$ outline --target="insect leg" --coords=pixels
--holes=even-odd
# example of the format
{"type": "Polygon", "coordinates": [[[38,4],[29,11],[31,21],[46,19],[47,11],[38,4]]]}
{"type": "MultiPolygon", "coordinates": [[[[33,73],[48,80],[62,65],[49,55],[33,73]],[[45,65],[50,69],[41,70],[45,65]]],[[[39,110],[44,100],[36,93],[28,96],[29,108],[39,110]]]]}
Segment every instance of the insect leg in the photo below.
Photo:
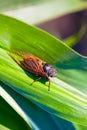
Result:
{"type": "Polygon", "coordinates": [[[34,80],[31,84],[31,85],[35,82],[41,79],[43,77],[38,77],[38,78],[34,80]]]}
{"type": "Polygon", "coordinates": [[[46,77],[46,80],[49,82],[48,87],[48,91],[50,91],[50,78],[46,77]]]}

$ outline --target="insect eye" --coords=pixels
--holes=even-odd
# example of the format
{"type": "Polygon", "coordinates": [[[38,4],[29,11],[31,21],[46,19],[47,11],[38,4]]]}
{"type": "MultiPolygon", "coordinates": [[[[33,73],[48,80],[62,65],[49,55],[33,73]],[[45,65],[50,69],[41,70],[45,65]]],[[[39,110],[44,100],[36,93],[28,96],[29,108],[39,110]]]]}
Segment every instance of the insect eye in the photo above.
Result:
{"type": "Polygon", "coordinates": [[[49,70],[50,66],[48,63],[45,63],[43,67],[45,73],[46,72],[49,70]]]}

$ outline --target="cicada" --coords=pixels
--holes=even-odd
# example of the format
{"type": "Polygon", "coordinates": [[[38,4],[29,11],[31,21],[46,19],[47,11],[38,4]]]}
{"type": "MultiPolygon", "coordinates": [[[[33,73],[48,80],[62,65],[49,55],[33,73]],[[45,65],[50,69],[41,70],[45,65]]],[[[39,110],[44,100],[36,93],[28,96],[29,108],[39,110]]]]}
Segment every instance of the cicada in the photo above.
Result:
{"type": "Polygon", "coordinates": [[[48,86],[48,90],[50,90],[50,77],[55,77],[57,73],[56,69],[51,65],[48,63],[35,56],[32,54],[23,54],[22,56],[23,60],[21,61],[20,62],[20,66],[24,69],[36,76],[39,77],[30,84],[32,84],[36,81],[41,79],[42,77],[46,77],[46,82],[47,80],[49,82],[48,86]]]}

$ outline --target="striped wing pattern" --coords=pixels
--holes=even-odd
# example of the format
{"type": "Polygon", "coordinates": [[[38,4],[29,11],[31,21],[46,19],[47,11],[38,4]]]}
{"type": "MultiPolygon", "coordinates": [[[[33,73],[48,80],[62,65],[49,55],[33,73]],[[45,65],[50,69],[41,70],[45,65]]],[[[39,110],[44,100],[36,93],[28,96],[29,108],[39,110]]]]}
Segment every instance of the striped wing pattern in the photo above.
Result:
{"type": "Polygon", "coordinates": [[[21,64],[22,68],[23,68],[29,72],[36,75],[37,76],[42,76],[40,77],[45,76],[45,73],[43,69],[43,63],[46,63],[44,62],[38,58],[30,54],[28,55],[24,55],[23,59],[24,57],[24,61],[21,62],[21,64]]]}

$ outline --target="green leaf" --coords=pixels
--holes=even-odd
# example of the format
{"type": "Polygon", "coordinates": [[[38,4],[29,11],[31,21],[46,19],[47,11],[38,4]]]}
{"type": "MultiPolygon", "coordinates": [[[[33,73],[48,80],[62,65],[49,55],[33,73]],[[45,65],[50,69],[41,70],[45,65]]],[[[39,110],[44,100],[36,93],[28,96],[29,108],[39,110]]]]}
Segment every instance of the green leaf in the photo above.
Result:
{"type": "MultiPolygon", "coordinates": [[[[0,121],[0,124],[2,121],[4,125],[6,122],[7,121],[3,120],[2,116],[4,116],[4,118],[7,111],[8,109],[9,111],[9,117],[9,119],[7,115],[7,117],[8,121],[6,125],[10,126],[12,130],[15,129],[19,129],[18,130],[23,128],[24,127],[17,124],[16,125],[17,128],[13,125],[14,126],[10,125],[14,123],[11,122],[20,122],[20,120],[16,118],[18,117],[17,113],[24,119],[25,119],[25,120],[28,124],[29,126],[29,122],[31,124],[30,127],[35,130],[39,130],[40,129],[42,130],[47,129],[49,130],[58,129],[60,125],[59,123],[55,123],[55,121],[53,121],[53,119],[50,114],[40,108],[34,104],[30,101],[25,98],[16,92],[14,91],[6,85],[2,83],[1,84],[1,88],[2,86],[0,93],[1,91],[1,95],[6,101],[16,112],[10,110],[10,107],[3,105],[6,104],[6,103],[1,104],[2,106],[0,106],[0,111],[2,114],[0,121]],[[14,116],[14,120],[12,120],[12,116],[10,116],[11,115],[17,115],[17,117],[15,116],[14,116]],[[3,112],[2,105],[3,106],[5,106],[3,107],[7,109],[3,112]],[[46,122],[46,126],[44,125],[44,121],[46,122]],[[18,110],[17,108],[18,106],[18,110]]],[[[63,121],[67,124],[71,126],[71,124],[69,122],[65,121],[63,121]]],[[[61,121],[62,122],[63,122],[62,118],[61,121]]],[[[58,120],[59,122],[59,119],[58,120]]]]}
{"type": "MultiPolygon", "coordinates": [[[[8,11],[4,12],[3,13],[5,14],[19,19],[24,21],[28,23],[35,24],[36,24],[49,20],[60,17],[61,16],[63,16],[67,14],[79,11],[86,9],[87,9],[87,1],[85,0],[66,0],[68,1],[62,0],[33,0],[33,1],[31,0],[30,2],[30,0],[26,2],[27,4],[26,8],[24,4],[24,6],[25,7],[21,8],[11,11],[13,10],[6,12],[8,11]]],[[[20,7],[23,3],[22,1],[21,4],[19,0],[19,3],[17,0],[17,4],[19,4],[16,6],[20,7]]],[[[13,3],[13,5],[14,7],[16,2],[13,2],[13,1],[9,3],[13,3]]],[[[10,7],[7,8],[10,9],[10,7]]]]}
{"type": "Polygon", "coordinates": [[[0,48],[0,80],[6,84],[14,90],[35,104],[44,110],[52,114],[63,118],[76,123],[84,125],[87,125],[87,71],[87,58],[80,55],[71,49],[67,46],[61,41],[53,37],[47,33],[34,27],[25,24],[21,22],[11,18],[1,15],[0,16],[0,43],[1,41],[0,48]],[[53,78],[51,78],[51,90],[49,91],[48,92],[47,87],[48,83],[45,83],[45,79],[43,79],[33,84],[32,86],[30,85],[35,77],[35,76],[29,73],[26,74],[26,72],[16,64],[16,62],[8,55],[7,50],[11,51],[11,49],[15,49],[20,50],[25,52],[29,52],[37,56],[47,62],[51,64],[56,68],[58,72],[57,77],[53,78]]]}
{"type": "MultiPolygon", "coordinates": [[[[19,112],[18,114],[13,110],[15,108],[15,104],[12,99],[11,96],[10,96],[4,91],[5,90],[1,88],[1,86],[0,87],[0,96],[1,94],[0,101],[0,130],[17,130],[22,129],[31,130],[31,125],[30,127],[29,122],[26,121],[25,123],[24,119],[23,119],[19,116],[19,112]],[[11,106],[12,103],[13,101],[13,104],[14,108],[12,109],[10,105],[9,107],[8,102],[5,101],[9,101],[11,106]],[[4,100],[3,98],[4,95],[4,100]],[[2,93],[3,91],[3,95],[2,93]]],[[[22,112],[21,117],[23,114],[22,112]]],[[[18,108],[17,106],[16,110],[18,108]]],[[[0,84],[1,85],[1,82],[0,84]]]]}
{"type": "Polygon", "coordinates": [[[6,127],[0,124],[0,130],[11,130],[6,127]]]}
{"type": "Polygon", "coordinates": [[[76,130],[87,130],[87,126],[77,125],[79,124],[74,124],[76,130]]]}

